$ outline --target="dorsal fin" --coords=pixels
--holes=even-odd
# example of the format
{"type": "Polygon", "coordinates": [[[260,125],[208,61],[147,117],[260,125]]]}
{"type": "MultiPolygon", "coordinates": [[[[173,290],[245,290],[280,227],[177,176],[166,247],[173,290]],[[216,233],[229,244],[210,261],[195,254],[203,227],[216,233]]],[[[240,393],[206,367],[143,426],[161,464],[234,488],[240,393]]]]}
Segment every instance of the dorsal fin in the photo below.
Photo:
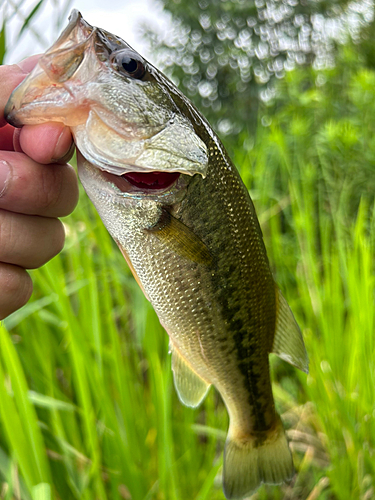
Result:
{"type": "Polygon", "coordinates": [[[286,300],[279,289],[276,290],[277,306],[276,327],[274,341],[272,351],[282,359],[294,366],[307,373],[308,373],[308,358],[300,329],[286,300]]]}
{"type": "Polygon", "coordinates": [[[176,347],[171,342],[170,347],[172,355],[172,367],[175,387],[181,402],[190,407],[197,407],[202,402],[208,391],[210,384],[201,378],[181,355],[176,347]]]}

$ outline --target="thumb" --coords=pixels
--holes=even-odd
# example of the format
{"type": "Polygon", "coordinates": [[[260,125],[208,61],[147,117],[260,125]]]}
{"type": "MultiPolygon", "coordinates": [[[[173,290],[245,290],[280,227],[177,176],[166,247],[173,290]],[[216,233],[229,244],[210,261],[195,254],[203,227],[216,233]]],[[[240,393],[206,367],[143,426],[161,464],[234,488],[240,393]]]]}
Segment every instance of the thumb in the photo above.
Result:
{"type": "Polygon", "coordinates": [[[0,66],[0,128],[7,124],[3,115],[5,106],[12,92],[16,86],[18,86],[27,75],[34,67],[41,55],[35,55],[37,56],[32,56],[24,60],[17,64],[0,66]]]}

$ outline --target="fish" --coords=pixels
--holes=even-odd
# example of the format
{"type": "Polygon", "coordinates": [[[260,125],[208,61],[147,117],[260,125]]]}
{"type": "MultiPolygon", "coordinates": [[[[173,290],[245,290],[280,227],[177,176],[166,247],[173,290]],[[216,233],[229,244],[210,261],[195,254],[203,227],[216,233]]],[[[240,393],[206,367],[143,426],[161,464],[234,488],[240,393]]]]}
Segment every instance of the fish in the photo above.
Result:
{"type": "Polygon", "coordinates": [[[203,400],[212,384],[220,394],[229,413],[229,427],[224,449],[223,490],[227,499],[238,499],[250,495],[263,483],[279,484],[290,481],[295,473],[292,457],[282,422],[275,408],[269,370],[269,354],[274,353],[287,362],[308,373],[308,358],[300,329],[272,274],[254,205],[240,176],[218,137],[204,117],[167,77],[120,38],[85,21],[77,10],[72,10],[68,25],[55,43],[40,58],[34,70],[13,92],[5,108],[5,118],[15,127],[52,121],[61,122],[71,128],[77,150],[78,174],[85,190],[122,253],[145,296],[151,303],[169,337],[174,384],[181,402],[195,409],[203,400]]]}

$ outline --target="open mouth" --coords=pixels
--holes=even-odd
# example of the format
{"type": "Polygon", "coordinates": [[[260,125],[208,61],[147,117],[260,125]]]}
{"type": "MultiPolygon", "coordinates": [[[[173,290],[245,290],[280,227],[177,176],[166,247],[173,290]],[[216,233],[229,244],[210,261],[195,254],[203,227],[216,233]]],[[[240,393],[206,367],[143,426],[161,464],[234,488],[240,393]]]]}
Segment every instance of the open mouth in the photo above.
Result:
{"type": "Polygon", "coordinates": [[[176,172],[171,173],[161,172],[140,173],[136,172],[129,173],[118,176],[107,172],[103,172],[104,177],[112,183],[116,185],[122,192],[128,191],[129,187],[128,183],[141,189],[154,190],[161,190],[166,189],[172,185],[179,177],[180,173],[176,172]]]}

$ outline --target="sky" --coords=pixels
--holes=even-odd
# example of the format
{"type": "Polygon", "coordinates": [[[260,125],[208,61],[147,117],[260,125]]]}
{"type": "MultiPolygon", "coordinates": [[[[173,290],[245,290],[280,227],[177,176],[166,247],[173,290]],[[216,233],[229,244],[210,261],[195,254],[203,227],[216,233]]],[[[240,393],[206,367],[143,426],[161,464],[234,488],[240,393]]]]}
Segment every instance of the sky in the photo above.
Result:
{"type": "Polygon", "coordinates": [[[15,43],[15,38],[23,23],[22,16],[27,17],[39,0],[0,0],[0,27],[3,19],[11,18],[7,23],[7,42],[8,52],[5,63],[15,63],[30,55],[42,52],[55,41],[60,31],[66,26],[69,13],[73,8],[77,8],[82,14],[86,21],[93,25],[107,30],[121,37],[135,49],[152,62],[152,54],[149,53],[147,43],[142,38],[139,27],[143,24],[148,24],[158,31],[164,32],[170,25],[169,17],[163,11],[161,4],[156,0],[72,0],[68,9],[61,22],[61,16],[62,6],[67,5],[67,0],[48,0],[38,14],[32,25],[36,34],[25,33],[19,43],[15,43]],[[15,14],[15,7],[22,4],[19,12],[15,14]],[[60,22],[60,30],[55,26],[60,22]],[[39,34],[39,38],[35,35],[39,34]]]}

